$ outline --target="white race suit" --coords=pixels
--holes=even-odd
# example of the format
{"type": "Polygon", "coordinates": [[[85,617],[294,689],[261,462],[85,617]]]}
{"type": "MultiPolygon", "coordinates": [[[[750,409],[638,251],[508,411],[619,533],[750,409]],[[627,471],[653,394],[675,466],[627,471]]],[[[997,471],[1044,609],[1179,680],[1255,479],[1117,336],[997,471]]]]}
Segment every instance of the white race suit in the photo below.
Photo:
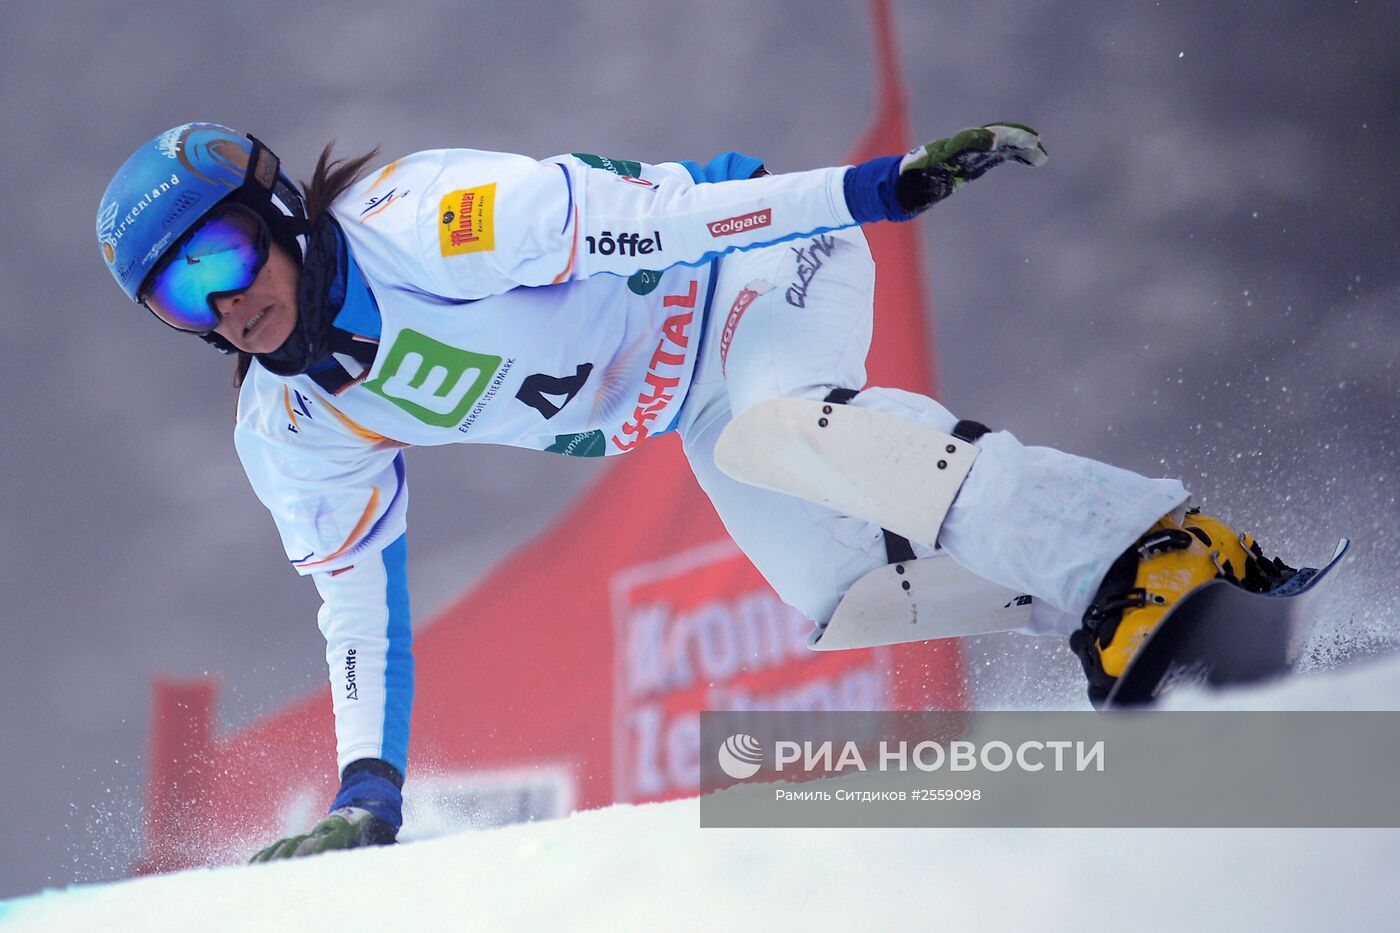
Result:
{"type": "MultiPolygon", "coordinates": [[[[760,162],[731,152],[709,163],[642,163],[573,154],[545,160],[471,150],[438,150],[406,156],[351,187],[330,209],[343,234],[343,306],[333,324],[371,347],[372,363],[336,357],[349,379],[338,385],[323,372],[283,377],[254,363],[241,390],[235,444],[254,488],[276,521],[288,558],[320,591],[341,768],[359,758],[379,758],[405,770],[413,683],[405,545],[407,490],[401,451],[404,446],[480,442],[591,456],[625,453],[650,435],[678,430],[694,473],[737,543],[785,602],[824,623],[848,585],[886,561],[881,529],[799,499],[741,484],[718,471],[712,457],[717,436],[738,411],[776,395],[822,399],[834,388],[864,389],[851,401],[950,432],[957,419],[935,400],[897,389],[864,386],[873,310],[874,263],[842,193],[846,168],[752,177],[760,162]]],[[[1032,627],[1066,632],[1076,624],[1112,561],[1157,519],[1185,502],[1188,493],[1176,480],[1152,479],[1046,448],[1027,447],[1000,430],[978,440],[979,455],[938,536],[941,549],[969,570],[1045,603],[1032,627]]]]}

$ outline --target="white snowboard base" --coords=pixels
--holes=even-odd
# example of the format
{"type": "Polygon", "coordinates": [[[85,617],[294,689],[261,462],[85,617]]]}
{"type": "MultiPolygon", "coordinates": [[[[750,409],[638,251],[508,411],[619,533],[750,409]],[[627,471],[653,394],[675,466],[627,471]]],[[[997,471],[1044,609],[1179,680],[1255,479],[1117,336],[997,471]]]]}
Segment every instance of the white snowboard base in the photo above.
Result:
{"type": "Polygon", "coordinates": [[[826,627],[819,627],[808,637],[808,647],[817,650],[842,650],[1015,630],[1028,625],[1033,598],[980,578],[947,557],[934,557],[887,565],[873,571],[851,585],[826,627]]]}
{"type": "Polygon", "coordinates": [[[715,463],[728,475],[742,482],[803,498],[867,521],[919,543],[935,547],[939,529],[979,451],[971,444],[908,419],[854,406],[791,398],[779,398],[762,401],[738,415],[723,431],[715,448],[715,463]]]}

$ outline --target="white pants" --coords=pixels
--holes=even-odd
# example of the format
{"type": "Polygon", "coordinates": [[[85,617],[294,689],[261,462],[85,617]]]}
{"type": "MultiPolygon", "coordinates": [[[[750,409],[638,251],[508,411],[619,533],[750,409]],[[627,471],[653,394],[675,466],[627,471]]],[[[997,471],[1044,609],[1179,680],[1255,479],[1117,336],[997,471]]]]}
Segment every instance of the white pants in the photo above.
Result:
{"type": "MultiPolygon", "coordinates": [[[[823,625],[851,583],[887,562],[882,529],[807,501],[742,484],[716,468],[713,455],[718,436],[735,414],[773,396],[823,399],[833,389],[865,386],[865,359],[871,342],[875,267],[862,232],[854,228],[725,257],[721,267],[699,362],[677,426],[693,471],[732,537],[783,600],[823,625]]],[[[1029,631],[1065,634],[1074,630],[1112,562],[1155,521],[1188,500],[1186,489],[1177,480],[1153,479],[1048,448],[1026,447],[1008,432],[998,430],[977,441],[980,453],[940,531],[938,545],[948,556],[984,578],[1038,597],[1029,631]]],[[[866,388],[850,403],[914,420],[947,433],[959,420],[935,400],[905,390],[866,388]]],[[[915,543],[917,557],[934,557],[933,550],[915,543]]]]}

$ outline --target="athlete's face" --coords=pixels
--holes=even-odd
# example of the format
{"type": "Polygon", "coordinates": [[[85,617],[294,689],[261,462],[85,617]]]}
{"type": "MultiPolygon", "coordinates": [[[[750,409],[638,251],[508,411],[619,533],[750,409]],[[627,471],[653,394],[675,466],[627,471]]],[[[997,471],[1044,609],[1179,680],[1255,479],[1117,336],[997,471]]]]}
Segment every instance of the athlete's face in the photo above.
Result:
{"type": "Polygon", "coordinates": [[[268,258],[249,287],[240,293],[215,299],[215,306],[222,319],[214,331],[240,350],[254,354],[271,352],[281,346],[291,334],[297,319],[297,286],[299,269],[294,260],[276,242],[269,244],[268,258]]]}

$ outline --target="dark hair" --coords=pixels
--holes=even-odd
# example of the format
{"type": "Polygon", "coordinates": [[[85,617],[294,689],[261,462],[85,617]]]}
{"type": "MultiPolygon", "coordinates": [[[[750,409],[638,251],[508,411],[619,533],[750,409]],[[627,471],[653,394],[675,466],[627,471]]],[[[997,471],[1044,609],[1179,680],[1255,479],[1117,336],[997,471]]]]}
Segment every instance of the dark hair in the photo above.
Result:
{"type": "MultiPolygon", "coordinates": [[[[367,174],[367,166],[380,155],[378,147],[354,158],[340,159],[331,158],[335,140],[331,140],[323,149],[317,161],[310,181],[301,182],[310,224],[314,227],[326,209],[350,187],[367,174]]],[[[232,384],[238,388],[243,383],[252,360],[252,355],[239,350],[232,384]]]]}
{"type": "Polygon", "coordinates": [[[327,208],[351,186],[367,174],[367,166],[380,155],[378,148],[351,159],[332,159],[331,154],[336,141],[332,140],[325,147],[319,157],[310,182],[302,181],[309,221],[313,226],[327,208]]]}

